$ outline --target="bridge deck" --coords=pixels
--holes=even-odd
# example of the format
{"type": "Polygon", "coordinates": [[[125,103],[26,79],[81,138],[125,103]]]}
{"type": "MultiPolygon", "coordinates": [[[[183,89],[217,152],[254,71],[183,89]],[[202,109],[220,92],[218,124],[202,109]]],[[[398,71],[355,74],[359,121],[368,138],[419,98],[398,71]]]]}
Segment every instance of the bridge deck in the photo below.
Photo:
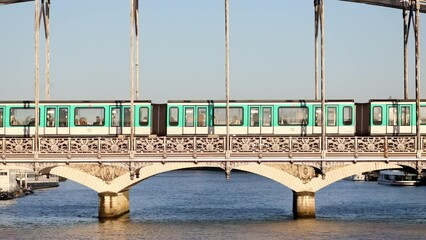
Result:
{"type": "Polygon", "coordinates": [[[3,163],[40,160],[55,161],[129,161],[129,159],[137,161],[223,161],[227,159],[233,161],[308,161],[316,160],[320,161],[338,159],[342,161],[398,161],[402,159],[425,160],[421,156],[426,148],[426,138],[422,138],[421,149],[416,149],[416,136],[350,137],[326,137],[326,149],[321,149],[321,137],[300,137],[278,136],[263,137],[255,136],[230,136],[230,147],[228,152],[226,148],[226,137],[137,137],[133,139],[127,137],[99,137],[87,138],[65,137],[61,138],[55,137],[40,137],[37,151],[34,138],[0,138],[0,157],[3,163]]]}
{"type": "MultiPolygon", "coordinates": [[[[362,3],[366,4],[393,8],[402,9],[406,8],[406,5],[404,5],[404,0],[339,0],[341,1],[358,3],[362,3]]],[[[425,13],[426,11],[426,1],[424,0],[420,0],[420,12],[425,13]]],[[[405,4],[409,2],[411,0],[407,0],[405,3],[405,4]]]]}

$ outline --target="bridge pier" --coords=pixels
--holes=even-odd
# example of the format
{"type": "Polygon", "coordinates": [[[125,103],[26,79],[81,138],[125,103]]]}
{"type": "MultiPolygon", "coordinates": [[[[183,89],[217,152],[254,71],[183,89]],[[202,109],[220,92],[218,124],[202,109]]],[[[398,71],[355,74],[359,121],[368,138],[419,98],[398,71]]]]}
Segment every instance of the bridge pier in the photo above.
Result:
{"type": "Polygon", "coordinates": [[[98,215],[99,219],[116,218],[121,216],[129,212],[130,205],[129,194],[129,190],[125,190],[125,191],[117,193],[108,192],[100,193],[98,194],[99,198],[99,211],[98,215]]]}
{"type": "Polygon", "coordinates": [[[314,218],[316,217],[315,208],[315,192],[303,191],[305,192],[297,192],[293,191],[293,216],[295,219],[302,218],[314,218]]]}

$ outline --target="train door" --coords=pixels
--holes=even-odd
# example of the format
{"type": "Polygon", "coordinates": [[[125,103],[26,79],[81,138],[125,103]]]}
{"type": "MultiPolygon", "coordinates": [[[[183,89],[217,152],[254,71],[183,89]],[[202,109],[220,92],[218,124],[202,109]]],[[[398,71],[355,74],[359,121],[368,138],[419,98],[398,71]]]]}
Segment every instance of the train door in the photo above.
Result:
{"type": "MultiPolygon", "coordinates": [[[[325,117],[326,125],[326,133],[329,134],[336,134],[339,132],[338,119],[338,110],[337,106],[325,106],[326,113],[327,113],[325,117]]],[[[321,134],[322,130],[322,126],[321,117],[322,111],[321,106],[318,105],[314,107],[314,114],[313,133],[316,134],[321,134]]]]}
{"type": "Polygon", "coordinates": [[[272,119],[272,107],[270,106],[250,106],[249,109],[249,116],[248,133],[251,134],[273,134],[272,119]]]}
{"type": "Polygon", "coordinates": [[[123,134],[123,125],[122,116],[123,110],[122,112],[122,107],[116,107],[112,106],[111,108],[110,106],[111,117],[110,121],[111,123],[109,129],[109,134],[112,135],[118,135],[123,134]]]}
{"type": "Polygon", "coordinates": [[[208,133],[208,120],[207,107],[197,107],[196,110],[196,119],[197,119],[195,128],[196,134],[201,135],[207,135],[208,133]]]}
{"type": "Polygon", "coordinates": [[[4,108],[2,107],[0,107],[0,135],[4,135],[5,131],[4,129],[5,125],[4,120],[5,119],[4,114],[4,108]]]}
{"type": "Polygon", "coordinates": [[[194,122],[195,118],[195,111],[194,113],[195,108],[192,106],[184,106],[183,109],[184,113],[183,132],[184,135],[193,134],[195,134],[195,126],[194,122]]]}
{"type": "Polygon", "coordinates": [[[46,106],[45,109],[45,121],[44,134],[47,135],[68,135],[70,134],[69,123],[69,106],[46,106]]]}
{"type": "Polygon", "coordinates": [[[407,134],[413,134],[415,133],[415,129],[411,121],[412,113],[411,115],[412,105],[403,104],[401,105],[389,105],[387,109],[388,110],[388,114],[387,133],[392,135],[407,134]]]}

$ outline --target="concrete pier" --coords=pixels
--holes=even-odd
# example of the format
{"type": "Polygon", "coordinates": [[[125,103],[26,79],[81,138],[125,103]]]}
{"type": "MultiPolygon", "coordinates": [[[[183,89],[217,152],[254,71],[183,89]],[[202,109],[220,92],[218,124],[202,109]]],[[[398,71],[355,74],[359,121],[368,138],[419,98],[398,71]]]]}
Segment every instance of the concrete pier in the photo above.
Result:
{"type": "Polygon", "coordinates": [[[99,198],[99,216],[98,214],[99,219],[116,218],[121,216],[129,212],[129,190],[126,190],[126,191],[118,193],[112,193],[108,192],[104,193],[100,193],[98,194],[99,198]]]}
{"type": "Polygon", "coordinates": [[[295,219],[302,218],[314,218],[316,217],[315,206],[315,192],[307,192],[309,191],[301,192],[297,192],[293,191],[293,216],[295,219]]]}

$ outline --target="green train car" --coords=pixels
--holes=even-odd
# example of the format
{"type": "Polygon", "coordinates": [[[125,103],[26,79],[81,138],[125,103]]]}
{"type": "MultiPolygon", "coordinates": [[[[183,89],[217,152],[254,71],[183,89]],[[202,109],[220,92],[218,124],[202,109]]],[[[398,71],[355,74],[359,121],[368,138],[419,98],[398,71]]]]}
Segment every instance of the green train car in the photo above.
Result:
{"type": "MultiPolygon", "coordinates": [[[[364,136],[373,135],[416,135],[416,100],[411,100],[384,99],[386,100],[371,100],[367,103],[356,103],[357,111],[357,123],[356,135],[364,136]]],[[[426,101],[422,100],[420,106],[420,134],[426,134],[426,101]]]]}
{"type": "MultiPolygon", "coordinates": [[[[292,135],[296,136],[321,135],[321,101],[248,101],[230,101],[229,120],[229,133],[233,135],[292,135]]],[[[167,106],[167,135],[222,135],[226,134],[226,101],[168,101],[167,106]]],[[[327,100],[325,106],[326,133],[329,135],[355,135],[355,104],[353,100],[327,100]]]]}
{"type": "MultiPolygon", "coordinates": [[[[129,134],[131,130],[130,123],[130,101],[42,101],[39,105],[39,131],[40,135],[46,135],[67,136],[71,135],[78,136],[99,136],[129,134]]],[[[8,102],[0,102],[0,136],[32,136],[35,132],[35,106],[33,102],[25,102],[12,101],[8,102]]],[[[151,123],[150,119],[152,112],[151,102],[147,101],[136,101],[134,108],[135,135],[149,135],[151,132],[151,123]]]]}

